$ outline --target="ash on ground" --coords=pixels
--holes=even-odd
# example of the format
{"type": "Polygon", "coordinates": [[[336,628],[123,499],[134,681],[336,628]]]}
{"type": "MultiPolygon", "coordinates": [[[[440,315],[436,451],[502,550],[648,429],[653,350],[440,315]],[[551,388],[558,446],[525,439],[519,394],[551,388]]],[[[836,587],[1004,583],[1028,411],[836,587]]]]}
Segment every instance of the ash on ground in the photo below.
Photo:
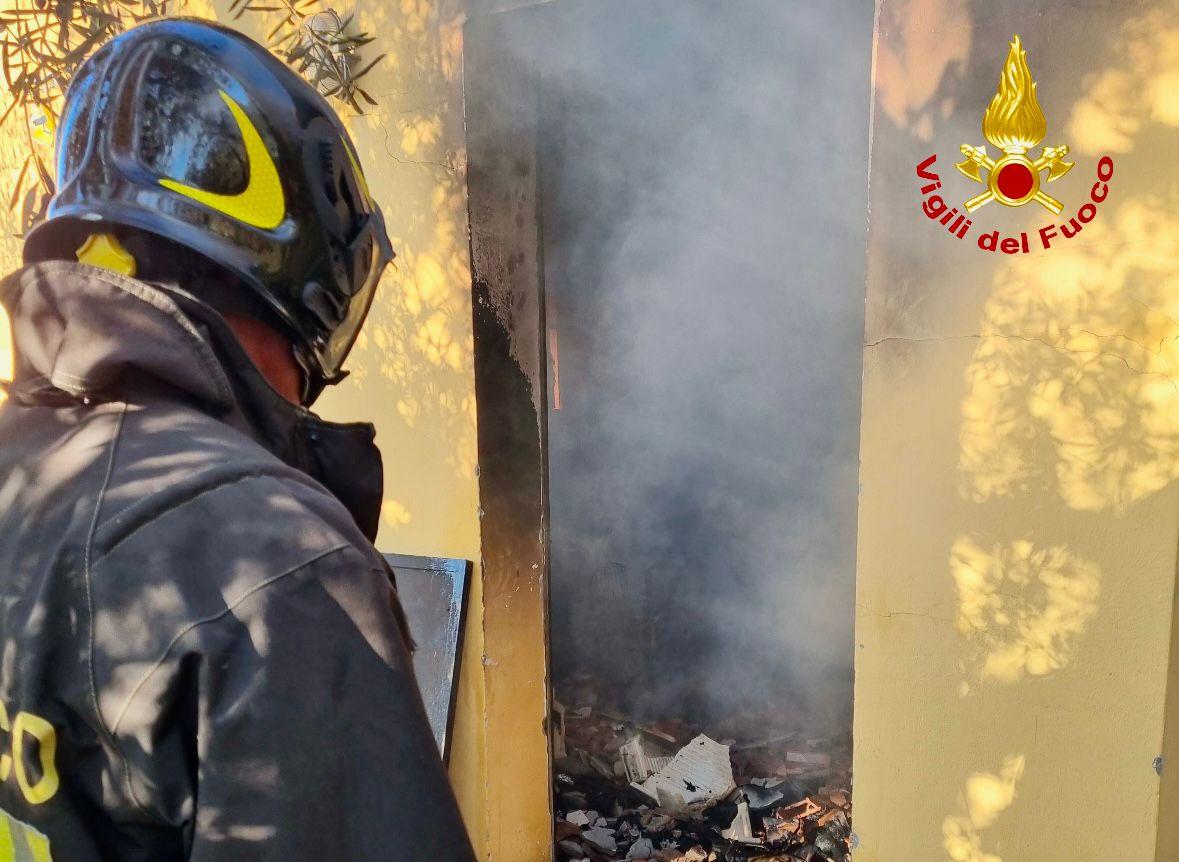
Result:
{"type": "Polygon", "coordinates": [[[659,862],[707,862],[727,860],[764,860],[768,862],[849,862],[856,842],[851,827],[851,746],[848,734],[825,736],[815,732],[814,717],[745,715],[712,727],[700,727],[677,721],[641,722],[601,706],[591,687],[559,687],[553,722],[556,859],[565,861],[652,860],[659,862]]]}

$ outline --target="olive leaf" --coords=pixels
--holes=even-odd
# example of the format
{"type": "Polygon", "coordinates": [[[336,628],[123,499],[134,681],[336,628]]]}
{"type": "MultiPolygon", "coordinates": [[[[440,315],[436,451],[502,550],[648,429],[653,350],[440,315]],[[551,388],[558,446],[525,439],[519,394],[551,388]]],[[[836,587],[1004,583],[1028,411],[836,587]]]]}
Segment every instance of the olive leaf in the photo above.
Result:
{"type": "Polygon", "coordinates": [[[51,125],[56,122],[60,100],[78,67],[105,42],[135,23],[167,13],[168,0],[7,0],[11,5],[0,9],[0,71],[7,86],[8,103],[0,111],[0,128],[15,117],[24,121],[28,143],[28,154],[20,170],[8,203],[8,210],[15,214],[19,204],[19,220],[26,230],[42,219],[54,188],[52,174],[38,152],[32,134],[33,118],[40,116],[51,125]]]}
{"type": "Polygon", "coordinates": [[[349,105],[358,113],[364,113],[357,96],[373,107],[378,102],[358,84],[386,55],[381,55],[361,66],[359,50],[374,41],[375,37],[365,32],[354,32],[354,15],[342,19],[334,10],[315,10],[322,0],[276,0],[244,0],[233,0],[230,8],[239,16],[249,13],[264,15],[278,13],[282,16],[271,28],[267,36],[267,46],[317,88],[322,95],[335,98],[349,105]]]}

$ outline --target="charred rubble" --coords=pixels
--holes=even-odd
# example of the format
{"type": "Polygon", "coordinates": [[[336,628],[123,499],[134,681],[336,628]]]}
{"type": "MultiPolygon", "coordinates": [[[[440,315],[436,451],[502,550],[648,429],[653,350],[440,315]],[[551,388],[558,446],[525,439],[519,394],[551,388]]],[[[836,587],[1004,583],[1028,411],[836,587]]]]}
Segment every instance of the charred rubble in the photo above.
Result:
{"type": "Polygon", "coordinates": [[[855,842],[851,827],[850,738],[822,738],[798,729],[783,730],[789,724],[750,717],[708,728],[670,721],[640,723],[594,703],[579,703],[574,695],[570,705],[554,702],[554,780],[556,860],[599,862],[610,860],[656,860],[660,862],[707,862],[727,860],[765,860],[769,862],[849,862],[855,842]]]}

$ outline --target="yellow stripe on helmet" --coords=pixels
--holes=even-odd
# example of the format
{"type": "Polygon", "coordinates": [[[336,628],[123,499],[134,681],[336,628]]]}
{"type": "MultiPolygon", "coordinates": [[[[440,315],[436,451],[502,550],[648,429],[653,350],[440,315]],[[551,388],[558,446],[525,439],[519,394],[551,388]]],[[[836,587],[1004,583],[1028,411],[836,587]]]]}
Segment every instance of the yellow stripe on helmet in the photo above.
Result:
{"type": "Polygon", "coordinates": [[[274,230],[285,218],[285,199],[277,167],[258,131],[243,109],[223,90],[220,95],[232,114],[241,133],[247,156],[249,178],[247,188],[239,194],[228,195],[210,192],[166,178],[159,180],[160,185],[234,219],[259,229],[274,230]]]}

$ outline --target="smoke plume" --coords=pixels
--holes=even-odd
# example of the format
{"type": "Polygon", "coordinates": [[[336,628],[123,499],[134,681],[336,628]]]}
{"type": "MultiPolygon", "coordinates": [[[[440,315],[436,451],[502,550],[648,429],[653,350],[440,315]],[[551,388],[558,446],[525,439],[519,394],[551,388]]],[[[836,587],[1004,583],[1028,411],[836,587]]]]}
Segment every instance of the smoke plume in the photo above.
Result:
{"type": "Polygon", "coordinates": [[[562,0],[516,13],[510,50],[538,71],[544,262],[549,324],[559,360],[560,410],[549,393],[553,667],[557,684],[581,670],[602,679],[618,707],[651,719],[669,716],[709,721],[773,709],[850,715],[872,3],[804,3],[775,0],[562,0]]]}

